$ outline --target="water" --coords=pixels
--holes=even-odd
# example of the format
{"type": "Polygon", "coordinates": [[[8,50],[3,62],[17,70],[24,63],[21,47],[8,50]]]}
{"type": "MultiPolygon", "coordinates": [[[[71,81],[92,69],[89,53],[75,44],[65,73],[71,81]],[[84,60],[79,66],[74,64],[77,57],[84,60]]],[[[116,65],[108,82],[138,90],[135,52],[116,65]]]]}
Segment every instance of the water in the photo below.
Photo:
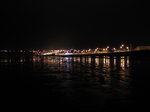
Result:
{"type": "MultiPolygon", "coordinates": [[[[90,112],[99,111],[107,111],[127,111],[134,110],[140,108],[141,104],[145,104],[147,97],[148,99],[149,81],[149,68],[150,62],[149,58],[138,58],[126,56],[114,57],[105,56],[101,57],[97,57],[93,58],[89,56],[84,57],[55,57],[57,56],[43,57],[36,56],[32,57],[0,57],[0,74],[1,100],[5,106],[12,105],[16,105],[30,107],[34,107],[33,104],[39,105],[35,108],[39,108],[38,106],[45,108],[48,108],[56,110],[77,111],[92,111],[90,112]],[[27,101],[26,105],[19,105],[26,102],[27,101]],[[14,102],[17,101],[17,103],[14,102]]],[[[143,106],[142,109],[146,109],[143,106]]]]}

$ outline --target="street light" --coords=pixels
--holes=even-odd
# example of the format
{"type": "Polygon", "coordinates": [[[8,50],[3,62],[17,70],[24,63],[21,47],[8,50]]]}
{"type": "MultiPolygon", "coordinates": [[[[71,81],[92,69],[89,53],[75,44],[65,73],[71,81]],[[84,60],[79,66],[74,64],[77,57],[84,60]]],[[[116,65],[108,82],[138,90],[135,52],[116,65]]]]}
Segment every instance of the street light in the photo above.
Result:
{"type": "Polygon", "coordinates": [[[129,50],[129,47],[126,47],[127,50],[129,50]]]}
{"type": "Polygon", "coordinates": [[[116,48],[113,48],[113,50],[116,50],[116,48]]]}
{"type": "Polygon", "coordinates": [[[124,47],[124,44],[120,45],[123,47],[124,47]]]}

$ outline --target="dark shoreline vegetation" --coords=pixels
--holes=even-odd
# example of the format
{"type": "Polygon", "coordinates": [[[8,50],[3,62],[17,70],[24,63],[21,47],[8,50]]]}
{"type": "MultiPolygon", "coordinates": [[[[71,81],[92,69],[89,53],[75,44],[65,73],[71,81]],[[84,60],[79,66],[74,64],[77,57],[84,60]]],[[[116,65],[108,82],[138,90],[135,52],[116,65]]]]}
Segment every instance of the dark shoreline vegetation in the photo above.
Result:
{"type": "Polygon", "coordinates": [[[137,52],[133,52],[129,55],[118,53],[117,55],[111,54],[104,56],[95,56],[97,55],[89,56],[69,56],[65,57],[53,56],[34,56],[33,54],[27,55],[28,53],[22,54],[0,55],[0,85],[1,91],[0,96],[4,106],[8,107],[17,108],[19,107],[29,109],[30,107],[34,109],[49,109],[52,111],[68,111],[101,112],[110,112],[114,111],[118,112],[122,111],[123,112],[134,110],[147,110],[147,105],[146,101],[149,96],[149,91],[148,93],[150,82],[149,84],[150,56],[150,51],[139,51],[137,52]]]}

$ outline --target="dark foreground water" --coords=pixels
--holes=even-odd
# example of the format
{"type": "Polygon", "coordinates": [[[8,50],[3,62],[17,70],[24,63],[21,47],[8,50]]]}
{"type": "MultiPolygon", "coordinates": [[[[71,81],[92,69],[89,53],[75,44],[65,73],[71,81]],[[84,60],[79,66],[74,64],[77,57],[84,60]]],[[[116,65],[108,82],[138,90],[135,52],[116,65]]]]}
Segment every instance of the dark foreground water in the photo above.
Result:
{"type": "Polygon", "coordinates": [[[117,111],[117,112],[141,110],[142,111],[148,109],[148,103],[147,103],[149,96],[148,90],[150,89],[150,76],[149,72],[150,68],[150,57],[131,57],[127,56],[115,57],[107,57],[109,56],[99,58],[99,57],[94,58],[88,57],[58,57],[52,56],[50,57],[0,57],[0,97],[1,105],[5,110],[10,109],[12,110],[21,108],[21,110],[32,108],[34,111],[39,109],[43,111],[46,109],[49,111],[81,111],[102,112],[106,112],[117,111]]]}

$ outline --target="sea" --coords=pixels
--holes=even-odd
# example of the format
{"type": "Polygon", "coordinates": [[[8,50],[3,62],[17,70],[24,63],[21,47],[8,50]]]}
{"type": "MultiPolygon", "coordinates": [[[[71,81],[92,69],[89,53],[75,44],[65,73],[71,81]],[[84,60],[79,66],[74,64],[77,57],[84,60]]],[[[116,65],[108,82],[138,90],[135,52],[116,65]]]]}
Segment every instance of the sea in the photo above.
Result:
{"type": "Polygon", "coordinates": [[[8,109],[13,110],[31,110],[35,111],[37,110],[44,111],[47,109],[52,112],[59,111],[80,112],[123,112],[140,110],[144,112],[149,108],[147,101],[149,102],[150,76],[150,57],[122,56],[97,56],[93,57],[89,56],[28,56],[0,56],[0,100],[1,104],[0,106],[6,110],[8,109]]]}

